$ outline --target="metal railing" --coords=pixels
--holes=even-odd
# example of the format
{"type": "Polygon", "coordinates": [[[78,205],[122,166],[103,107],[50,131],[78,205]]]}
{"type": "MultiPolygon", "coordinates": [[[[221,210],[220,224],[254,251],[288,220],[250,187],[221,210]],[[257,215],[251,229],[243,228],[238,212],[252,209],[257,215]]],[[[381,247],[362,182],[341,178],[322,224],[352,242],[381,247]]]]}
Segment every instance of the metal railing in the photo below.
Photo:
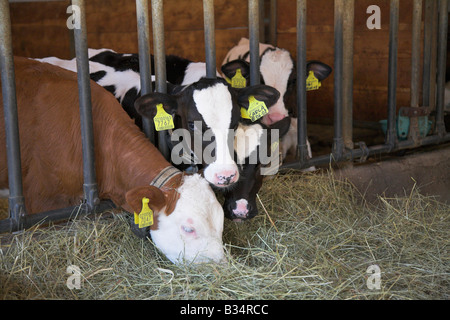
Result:
{"type": "MultiPolygon", "coordinates": [[[[371,155],[392,152],[398,150],[450,141],[450,134],[445,131],[444,120],[444,90],[448,18],[447,14],[448,0],[425,0],[425,34],[423,100],[425,108],[432,101],[436,90],[435,128],[432,135],[421,137],[418,133],[417,121],[412,117],[409,138],[404,141],[398,141],[396,129],[396,100],[399,0],[390,0],[388,87],[388,116],[385,144],[354,149],[352,138],[352,72],[347,72],[352,66],[352,51],[343,48],[353,47],[353,11],[354,1],[335,0],[334,23],[335,44],[334,65],[334,136],[331,154],[307,159],[306,49],[307,0],[297,0],[297,70],[298,152],[296,161],[284,164],[282,168],[305,168],[315,165],[366,158],[371,155]],[[431,81],[437,77],[436,85],[431,81]]],[[[7,159],[10,196],[9,201],[10,217],[0,221],[0,232],[11,232],[29,227],[39,222],[67,219],[74,215],[102,211],[113,206],[112,202],[99,200],[96,180],[92,123],[92,116],[84,0],[72,0],[81,10],[81,28],[74,30],[79,89],[82,141],[83,145],[84,203],[81,207],[71,207],[27,216],[24,201],[21,171],[18,121],[11,33],[11,25],[8,0],[0,0],[0,61],[7,146],[7,159]]],[[[148,0],[136,0],[141,86],[141,94],[152,92],[149,35],[148,0]]],[[[165,49],[164,39],[163,0],[151,0],[153,37],[156,81],[155,91],[166,92],[165,49]]],[[[419,83],[421,15],[423,0],[414,0],[412,51],[411,110],[420,110],[418,94],[419,83]]],[[[259,64],[260,0],[249,0],[250,74],[250,81],[253,86],[260,82],[259,64]]],[[[214,0],[203,0],[207,77],[216,78],[214,22],[214,0]]],[[[156,135],[152,121],[144,121],[144,131],[152,142],[157,144],[163,155],[168,159],[168,151],[163,142],[165,132],[156,135]]],[[[271,0],[271,20],[270,31],[272,44],[276,39],[276,0],[271,0]]]]}

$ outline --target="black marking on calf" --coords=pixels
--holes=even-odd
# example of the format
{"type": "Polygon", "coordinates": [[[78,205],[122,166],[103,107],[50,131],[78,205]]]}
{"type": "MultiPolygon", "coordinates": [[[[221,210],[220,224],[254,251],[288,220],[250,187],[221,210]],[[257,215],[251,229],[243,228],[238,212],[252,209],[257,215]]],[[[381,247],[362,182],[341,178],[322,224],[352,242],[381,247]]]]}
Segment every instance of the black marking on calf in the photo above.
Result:
{"type": "Polygon", "coordinates": [[[139,59],[137,54],[124,54],[118,53],[111,51],[104,51],[92,57],[88,60],[100,63],[106,66],[112,67],[116,71],[121,71],[132,70],[139,73],[139,59]]]}
{"type": "Polygon", "coordinates": [[[100,71],[92,73],[90,75],[91,80],[92,80],[96,82],[100,81],[106,74],[106,72],[104,71],[100,71]]]}

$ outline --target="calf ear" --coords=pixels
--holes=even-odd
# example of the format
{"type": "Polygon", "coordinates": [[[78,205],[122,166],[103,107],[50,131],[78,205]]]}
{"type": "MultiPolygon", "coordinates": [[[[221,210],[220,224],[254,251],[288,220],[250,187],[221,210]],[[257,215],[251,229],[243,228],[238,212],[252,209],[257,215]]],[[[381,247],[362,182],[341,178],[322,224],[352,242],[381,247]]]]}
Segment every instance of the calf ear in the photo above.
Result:
{"type": "Polygon", "coordinates": [[[269,127],[269,129],[278,129],[279,131],[279,136],[280,140],[284,135],[286,135],[289,130],[291,122],[291,117],[286,117],[281,120],[276,122],[269,127]]]}
{"type": "Polygon", "coordinates": [[[152,119],[156,114],[157,110],[156,106],[159,104],[163,104],[164,110],[170,114],[174,114],[177,111],[178,107],[177,101],[175,97],[171,95],[157,92],[153,92],[140,97],[135,101],[134,106],[138,113],[144,117],[150,118],[152,119]]]}
{"type": "Polygon", "coordinates": [[[308,61],[307,64],[307,72],[306,76],[308,76],[309,72],[309,71],[313,71],[316,78],[320,81],[322,81],[328,77],[332,71],[332,68],[326,64],[320,61],[314,60],[312,61],[308,61]]]}
{"type": "Polygon", "coordinates": [[[150,208],[154,211],[160,211],[166,204],[164,193],[158,188],[154,186],[144,186],[140,187],[137,187],[128,191],[125,196],[126,201],[128,205],[132,208],[134,212],[139,213],[142,209],[142,199],[145,197],[149,199],[149,203],[148,204],[150,208]]]}
{"type": "Polygon", "coordinates": [[[238,102],[239,106],[248,109],[249,105],[249,100],[248,100],[250,96],[254,96],[258,100],[264,102],[267,108],[269,108],[278,101],[280,95],[279,91],[272,87],[265,85],[256,85],[254,86],[248,87],[240,90],[238,98],[238,102]]]}
{"type": "Polygon", "coordinates": [[[242,76],[246,79],[247,84],[249,84],[250,74],[250,67],[249,63],[244,60],[240,59],[239,59],[228,62],[221,67],[221,69],[222,73],[229,79],[231,80],[235,75],[237,70],[240,69],[241,71],[242,76]]]}

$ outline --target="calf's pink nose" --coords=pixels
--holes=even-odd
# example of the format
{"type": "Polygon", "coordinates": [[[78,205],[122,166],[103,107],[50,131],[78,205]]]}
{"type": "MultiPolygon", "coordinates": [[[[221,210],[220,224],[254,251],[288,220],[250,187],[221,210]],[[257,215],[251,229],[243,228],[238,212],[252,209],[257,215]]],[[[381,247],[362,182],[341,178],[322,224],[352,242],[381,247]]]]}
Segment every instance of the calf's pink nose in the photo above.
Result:
{"type": "Polygon", "coordinates": [[[264,117],[262,122],[267,125],[270,125],[279,121],[285,118],[286,116],[283,114],[276,112],[272,113],[270,113],[264,116],[264,117]]]}
{"type": "Polygon", "coordinates": [[[234,170],[225,170],[215,175],[216,185],[222,186],[226,186],[235,183],[238,179],[238,172],[234,170]]]}

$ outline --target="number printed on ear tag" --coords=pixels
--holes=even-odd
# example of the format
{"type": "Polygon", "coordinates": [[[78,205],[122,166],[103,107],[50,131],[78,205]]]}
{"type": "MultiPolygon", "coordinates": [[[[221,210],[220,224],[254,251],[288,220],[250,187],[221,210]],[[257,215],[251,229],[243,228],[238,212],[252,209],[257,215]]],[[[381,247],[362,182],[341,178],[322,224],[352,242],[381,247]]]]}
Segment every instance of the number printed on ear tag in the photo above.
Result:
{"type": "Polygon", "coordinates": [[[155,107],[157,107],[157,113],[154,118],[154,122],[156,131],[159,131],[172,129],[176,126],[174,126],[173,117],[164,110],[163,105],[164,104],[159,104],[155,107]]]}
{"type": "Polygon", "coordinates": [[[250,96],[249,99],[249,107],[247,111],[250,118],[252,122],[253,122],[259,119],[268,113],[268,109],[263,101],[261,101],[257,100],[254,96],[250,96]]]}
{"type": "Polygon", "coordinates": [[[246,81],[245,77],[242,76],[241,69],[237,69],[235,74],[231,80],[231,86],[234,88],[245,88],[246,86],[246,81]]]}
{"type": "Polygon", "coordinates": [[[321,87],[321,83],[320,82],[315,76],[313,71],[309,71],[309,74],[306,80],[306,91],[316,90],[320,88],[321,87]]]}
{"type": "Polygon", "coordinates": [[[135,211],[134,216],[134,223],[140,227],[138,228],[142,228],[152,226],[154,222],[153,219],[153,212],[148,205],[149,201],[149,199],[145,197],[142,200],[142,209],[140,213],[138,215],[135,211]]]}

